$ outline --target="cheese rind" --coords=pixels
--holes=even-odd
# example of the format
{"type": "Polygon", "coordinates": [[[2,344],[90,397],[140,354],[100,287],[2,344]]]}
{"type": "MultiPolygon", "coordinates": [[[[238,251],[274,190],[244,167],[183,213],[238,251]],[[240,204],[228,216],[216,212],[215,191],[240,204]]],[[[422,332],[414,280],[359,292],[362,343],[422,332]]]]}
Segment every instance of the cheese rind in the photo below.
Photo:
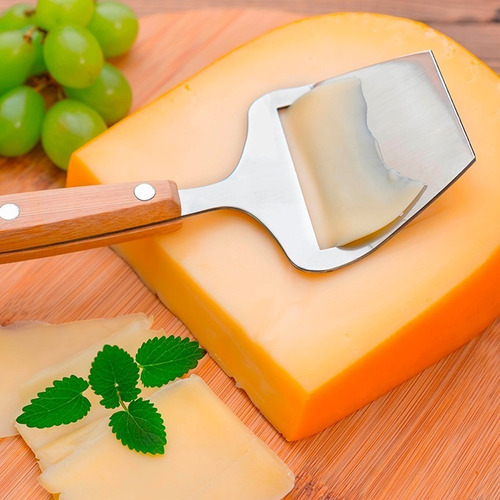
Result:
{"type": "Polygon", "coordinates": [[[17,391],[19,387],[30,379],[38,372],[54,364],[61,362],[81,350],[100,340],[105,338],[130,325],[140,325],[144,328],[148,328],[152,321],[142,314],[136,314],[107,319],[100,319],[66,323],[62,325],[54,325],[37,322],[19,322],[7,327],[0,327],[0,368],[2,372],[0,379],[0,398],[1,402],[0,417],[0,438],[17,434],[14,424],[16,417],[20,414],[22,407],[27,402],[21,400],[17,391]]]}
{"type": "Polygon", "coordinates": [[[182,188],[211,183],[228,176],[237,163],[245,138],[247,108],[257,97],[272,90],[320,81],[370,64],[429,49],[433,51],[475,151],[478,161],[416,219],[371,255],[335,272],[313,275],[293,268],[269,234],[247,215],[225,211],[204,214],[186,219],[182,229],[167,236],[120,245],[118,250],[143,279],[187,326],[223,369],[237,380],[264,414],[289,439],[298,439],[319,431],[395,386],[471,339],[491,323],[500,313],[500,291],[497,281],[500,270],[500,198],[497,191],[500,162],[500,86],[498,76],[452,40],[422,24],[382,15],[341,13],[304,20],[274,31],[226,56],[119,124],[73,155],[68,174],[68,185],[140,180],[146,178],[172,178],[182,188]]]}
{"type": "Polygon", "coordinates": [[[166,425],[168,442],[163,455],[145,455],[132,451],[125,447],[115,438],[105,420],[94,424],[91,438],[82,444],[81,439],[74,440],[70,434],[59,443],[59,460],[46,468],[39,480],[48,491],[68,500],[106,499],[169,498],[180,500],[196,499],[201,500],[219,500],[223,498],[237,498],[241,500],[267,500],[280,499],[293,488],[294,481],[293,474],[280,459],[232,414],[198,376],[193,376],[168,385],[150,397],[163,417],[166,425]]]}

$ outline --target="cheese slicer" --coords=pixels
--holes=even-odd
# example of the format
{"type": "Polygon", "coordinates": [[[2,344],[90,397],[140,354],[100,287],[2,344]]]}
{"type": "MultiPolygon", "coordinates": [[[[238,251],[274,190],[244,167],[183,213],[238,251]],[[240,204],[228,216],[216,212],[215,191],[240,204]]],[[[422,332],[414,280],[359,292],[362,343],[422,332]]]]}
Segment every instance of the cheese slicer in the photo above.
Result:
{"type": "Polygon", "coordinates": [[[152,181],[58,189],[0,196],[0,264],[120,243],[139,238],[162,234],[179,228],[182,217],[221,208],[237,209],[252,216],[265,226],[277,241],[292,264],[302,270],[319,272],[330,271],[351,263],[369,254],[401,229],[436,198],[474,162],[475,156],[432,52],[426,51],[365,67],[320,83],[272,91],[255,100],[249,108],[247,138],[238,165],[229,177],[212,185],[178,190],[173,181],[152,181]],[[360,79],[367,108],[367,125],[376,139],[385,163],[405,176],[421,181],[427,187],[414,203],[390,225],[355,244],[320,249],[307,209],[279,115],[279,110],[289,106],[317,85],[353,77],[360,79]]]}

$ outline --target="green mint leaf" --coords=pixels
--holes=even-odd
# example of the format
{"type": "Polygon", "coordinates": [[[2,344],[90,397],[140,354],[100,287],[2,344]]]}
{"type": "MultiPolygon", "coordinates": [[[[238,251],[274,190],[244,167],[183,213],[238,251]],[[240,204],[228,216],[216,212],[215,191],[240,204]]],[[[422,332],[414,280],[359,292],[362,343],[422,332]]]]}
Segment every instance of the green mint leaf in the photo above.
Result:
{"type": "Polygon", "coordinates": [[[90,409],[92,403],[82,394],[89,386],[87,381],[80,377],[72,375],[61,380],[54,381],[52,386],[39,393],[36,398],[32,399],[30,404],[24,407],[21,414],[16,421],[29,427],[44,428],[76,422],[86,416],[90,409]]]}
{"type": "Polygon", "coordinates": [[[124,401],[133,401],[140,394],[140,390],[137,386],[139,375],[139,369],[132,356],[118,346],[105,345],[101,351],[95,357],[90,370],[89,379],[90,385],[93,391],[102,397],[101,404],[107,408],[117,408],[120,404],[120,398],[124,401]]]}
{"type": "Polygon", "coordinates": [[[126,411],[120,411],[113,414],[110,419],[109,424],[113,432],[116,436],[123,444],[131,449],[142,453],[159,454],[163,454],[165,446],[167,442],[164,423],[161,415],[152,402],[139,398],[130,403],[126,411]]]}
{"type": "Polygon", "coordinates": [[[144,386],[149,387],[160,387],[175,379],[184,375],[191,369],[196,367],[200,359],[205,355],[205,351],[201,348],[197,342],[191,341],[187,338],[182,339],[174,336],[167,337],[156,337],[145,342],[139,349],[136,355],[136,361],[142,369],[141,376],[141,380],[144,386]]]}

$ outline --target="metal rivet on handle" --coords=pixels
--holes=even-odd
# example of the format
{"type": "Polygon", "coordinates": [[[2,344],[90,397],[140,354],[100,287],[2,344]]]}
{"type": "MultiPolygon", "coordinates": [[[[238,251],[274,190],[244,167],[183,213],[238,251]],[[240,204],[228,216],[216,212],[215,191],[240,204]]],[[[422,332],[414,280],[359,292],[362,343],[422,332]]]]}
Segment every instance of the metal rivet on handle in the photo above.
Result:
{"type": "Polygon", "coordinates": [[[1,206],[0,207],[0,218],[4,220],[13,220],[17,218],[20,214],[20,210],[18,206],[16,204],[12,203],[8,203],[1,206]]]}
{"type": "Polygon", "coordinates": [[[146,183],[144,183],[137,185],[134,189],[134,194],[137,199],[141,201],[147,201],[152,199],[156,195],[156,191],[154,187],[150,184],[146,183]]]}

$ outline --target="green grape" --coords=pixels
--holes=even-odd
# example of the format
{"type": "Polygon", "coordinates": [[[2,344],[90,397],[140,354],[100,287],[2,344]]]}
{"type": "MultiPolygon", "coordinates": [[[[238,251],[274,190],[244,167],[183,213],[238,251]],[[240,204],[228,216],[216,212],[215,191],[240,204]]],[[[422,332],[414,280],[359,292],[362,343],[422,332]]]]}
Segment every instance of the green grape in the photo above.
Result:
{"type": "Polygon", "coordinates": [[[86,103],[98,112],[108,125],[115,123],[126,115],[130,109],[132,101],[132,93],[130,85],[124,75],[116,68],[108,63],[104,63],[101,73],[95,82],[87,88],[81,89],[64,88],[67,97],[86,103]]]}
{"type": "Polygon", "coordinates": [[[24,3],[16,4],[4,11],[0,17],[0,31],[8,31],[20,29],[33,24],[34,9],[31,5],[24,3]]]}
{"type": "Polygon", "coordinates": [[[73,88],[84,88],[92,84],[100,74],[103,64],[103,55],[100,47],[94,36],[86,29],[76,25],[59,25],[49,32],[43,45],[43,53],[46,66],[52,77],[62,85],[73,88]]]}
{"type": "Polygon", "coordinates": [[[43,53],[43,44],[44,34],[39,30],[37,29],[31,33],[31,42],[35,50],[35,57],[34,62],[30,71],[30,76],[35,75],[39,75],[47,71],[43,53]]]}
{"type": "Polygon", "coordinates": [[[31,150],[36,144],[40,137],[42,122],[45,112],[45,104],[43,98],[32,87],[22,86],[9,91],[0,98],[0,155],[11,157],[24,154],[31,150]]]}
{"type": "Polygon", "coordinates": [[[0,95],[11,89],[23,84],[28,77],[35,58],[35,48],[25,38],[22,30],[0,32],[0,95]]]}
{"type": "Polygon", "coordinates": [[[137,36],[138,30],[138,23],[137,18],[133,10],[125,4],[115,1],[104,1],[97,3],[95,11],[87,27],[94,35],[100,44],[106,58],[118,56],[128,51],[133,44],[137,36]]]}
{"type": "Polygon", "coordinates": [[[52,106],[46,114],[43,122],[41,138],[43,147],[47,155],[56,165],[62,169],[67,169],[71,154],[87,142],[101,133],[107,128],[105,123],[101,116],[94,110],[85,104],[74,100],[66,99],[58,102],[52,106]]]}
{"type": "Polygon", "coordinates": [[[37,25],[45,30],[49,31],[58,25],[63,24],[74,24],[82,26],[86,26],[91,18],[94,11],[94,0],[38,0],[36,10],[37,25]]]}

